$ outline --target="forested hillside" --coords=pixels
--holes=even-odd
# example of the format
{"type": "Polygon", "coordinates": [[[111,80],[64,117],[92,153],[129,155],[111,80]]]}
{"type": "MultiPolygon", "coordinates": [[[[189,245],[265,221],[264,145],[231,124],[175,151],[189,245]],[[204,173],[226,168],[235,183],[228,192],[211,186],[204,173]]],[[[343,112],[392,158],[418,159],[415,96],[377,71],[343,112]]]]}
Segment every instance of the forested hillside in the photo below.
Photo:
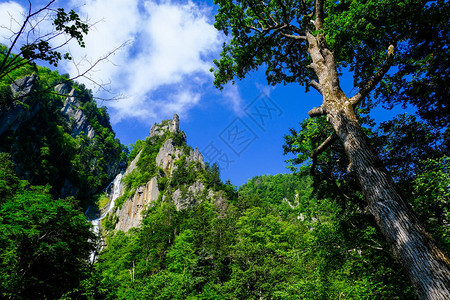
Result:
{"type": "MultiPolygon", "coordinates": [[[[95,248],[96,237],[92,234],[90,225],[83,213],[87,206],[98,198],[94,195],[103,190],[126,163],[125,147],[116,138],[109,122],[109,117],[105,107],[98,108],[91,92],[83,86],[49,69],[31,64],[26,64],[1,78],[0,85],[0,258],[1,298],[57,299],[67,292],[79,288],[81,280],[86,277],[89,266],[89,255],[95,248]]],[[[7,53],[6,47],[0,45],[0,62],[7,53]]]]}
{"type": "MultiPolygon", "coordinates": [[[[5,76],[0,83],[2,99],[0,103],[0,151],[10,153],[15,163],[16,170],[20,177],[38,185],[51,184],[54,196],[76,196],[80,199],[85,199],[109,183],[124,165],[126,155],[121,153],[125,149],[116,138],[109,122],[109,116],[105,107],[98,108],[90,90],[86,89],[83,85],[69,80],[55,71],[39,66],[24,65],[5,76]]],[[[7,48],[1,45],[0,62],[5,57],[7,48]]]]}
{"type": "MultiPolygon", "coordinates": [[[[309,176],[310,165],[302,165],[295,174],[256,176],[238,189],[229,184],[221,184],[216,166],[201,168],[201,163],[191,160],[185,134],[177,129],[178,116],[173,121],[167,120],[153,126],[147,139],[136,143],[129,160],[130,165],[123,179],[124,187],[123,197],[115,203],[120,207],[103,221],[106,246],[99,256],[88,284],[88,292],[98,298],[121,298],[184,299],[188,298],[231,299],[414,299],[415,294],[409,281],[395,260],[373,218],[366,211],[353,178],[344,176],[337,166],[332,172],[325,164],[319,167],[320,174],[309,176]],[[121,218],[143,205],[141,225],[121,230],[121,218]],[[146,198],[146,189],[153,175],[158,183],[159,196],[146,198]],[[205,189],[195,191],[190,188],[197,185],[198,181],[205,189]],[[121,205],[129,205],[127,210],[120,209],[121,205]]],[[[414,161],[402,168],[430,168],[421,175],[398,177],[398,182],[405,190],[420,196],[423,201],[419,203],[411,202],[417,212],[443,248],[449,251],[447,220],[440,212],[424,205],[447,205],[440,192],[450,183],[445,169],[435,169],[431,160],[417,154],[414,161]]],[[[425,140],[412,140],[398,131],[396,142],[403,140],[402,149],[412,153],[423,151],[423,155],[442,155],[438,147],[424,148],[425,140]]],[[[373,133],[376,138],[385,140],[388,146],[383,157],[386,161],[400,155],[393,142],[389,142],[391,123],[386,123],[373,133]]],[[[293,136],[286,136],[286,151],[300,139],[292,129],[293,136]]],[[[424,137],[431,135],[430,128],[421,126],[424,137]]],[[[337,146],[331,156],[340,157],[342,149],[337,146]]],[[[406,118],[405,123],[413,124],[414,119],[406,118]]],[[[292,160],[292,168],[296,169],[297,160],[292,160]]],[[[400,167],[392,166],[393,173],[400,167]]],[[[448,164],[444,157],[441,163],[448,164]]]]}
{"type": "Polygon", "coordinates": [[[414,299],[414,293],[382,240],[374,222],[356,209],[349,213],[333,200],[313,196],[312,180],[308,177],[299,178],[294,175],[287,174],[272,176],[267,175],[252,178],[235,193],[232,186],[225,186],[227,201],[220,204],[217,199],[205,200],[182,210],[177,210],[173,202],[158,200],[147,209],[142,225],[125,233],[121,231],[111,232],[107,238],[107,246],[95,264],[89,292],[96,298],[181,299],[200,297],[204,299],[414,299]]]}

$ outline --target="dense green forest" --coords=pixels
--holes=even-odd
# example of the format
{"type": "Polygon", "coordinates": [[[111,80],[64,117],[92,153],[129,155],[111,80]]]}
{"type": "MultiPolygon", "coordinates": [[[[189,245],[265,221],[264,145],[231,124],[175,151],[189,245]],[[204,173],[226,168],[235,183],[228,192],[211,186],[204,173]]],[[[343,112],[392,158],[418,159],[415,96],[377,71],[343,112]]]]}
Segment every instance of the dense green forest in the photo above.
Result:
{"type": "MultiPolygon", "coordinates": [[[[392,212],[387,220],[375,207],[399,202],[408,227],[418,227],[446,264],[450,250],[450,179],[448,91],[449,68],[448,1],[437,1],[424,5],[416,1],[335,1],[216,1],[219,6],[215,26],[232,37],[223,46],[222,58],[215,61],[215,84],[219,87],[265,64],[269,84],[298,82],[323,94],[323,105],[310,111],[311,117],[300,122],[298,128],[286,129],[284,152],[294,154],[287,162],[291,173],[256,176],[240,187],[221,181],[219,165],[206,163],[178,126],[178,116],[154,125],[147,138],[127,147],[116,138],[105,107],[98,107],[90,90],[56,71],[29,62],[3,73],[0,81],[0,298],[15,299],[428,299],[413,277],[395,243],[383,225],[400,219],[392,212]],[[370,116],[371,109],[381,103],[389,107],[399,103],[416,107],[415,113],[399,115],[377,126],[370,116]],[[355,76],[356,95],[347,99],[339,86],[339,72],[346,66],[355,76]],[[137,210],[138,225],[122,230],[117,226],[137,210]],[[101,228],[97,234],[87,212],[92,208],[101,228]],[[372,199],[380,189],[386,199],[372,199]],[[364,181],[376,172],[379,181],[364,181]],[[396,71],[388,72],[390,65],[396,65],[396,71]]],[[[15,56],[0,44],[0,61],[14,60],[15,56]]],[[[420,244],[417,239],[408,244],[420,244]]]]}
{"type": "MultiPolygon", "coordinates": [[[[98,108],[90,90],[49,69],[32,64],[26,64],[5,75],[0,82],[1,99],[0,106],[0,224],[1,298],[26,299],[46,298],[57,299],[65,293],[79,287],[81,280],[89,269],[89,253],[95,249],[96,237],[92,234],[90,225],[83,213],[91,202],[97,199],[96,195],[108,184],[126,163],[125,147],[116,139],[105,107],[98,108]],[[22,79],[31,81],[25,96],[20,87],[14,85],[22,79]],[[78,112],[81,120],[63,113],[63,108],[78,112]],[[89,128],[91,136],[86,132],[77,129],[89,128]]],[[[0,62],[5,58],[8,49],[0,44],[0,62]]]]}
{"type": "Polygon", "coordinates": [[[107,239],[108,247],[103,251],[94,267],[89,293],[95,298],[143,299],[184,299],[189,298],[218,299],[396,299],[414,298],[413,291],[396,264],[392,264],[393,258],[383,242],[373,221],[356,209],[351,213],[345,212],[339,204],[327,198],[319,199],[313,195],[312,180],[308,177],[299,178],[292,174],[259,176],[250,180],[236,192],[228,191],[226,205],[217,201],[203,201],[187,210],[177,211],[172,203],[163,201],[156,203],[148,209],[142,226],[125,233],[120,231],[110,234],[107,239]]]}

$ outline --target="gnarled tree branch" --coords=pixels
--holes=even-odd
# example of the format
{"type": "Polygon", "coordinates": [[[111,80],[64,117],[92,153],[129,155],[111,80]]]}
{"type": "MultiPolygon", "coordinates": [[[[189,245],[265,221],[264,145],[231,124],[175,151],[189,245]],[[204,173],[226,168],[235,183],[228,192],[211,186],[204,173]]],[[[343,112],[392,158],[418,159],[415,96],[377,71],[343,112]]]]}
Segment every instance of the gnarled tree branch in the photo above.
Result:
{"type": "Polygon", "coordinates": [[[395,47],[391,44],[388,49],[388,51],[386,59],[384,64],[360,90],[358,93],[349,99],[351,104],[354,106],[358,105],[375,87],[381,80],[388,71],[391,65],[392,59],[393,56],[395,51],[395,47]]]}
{"type": "Polygon", "coordinates": [[[309,84],[309,86],[313,87],[315,89],[322,95],[323,95],[323,92],[322,87],[317,81],[313,80],[311,80],[309,84]]]}
{"type": "Polygon", "coordinates": [[[307,39],[306,36],[301,36],[289,34],[281,32],[281,36],[282,35],[288,38],[299,40],[305,40],[307,39]]]}
{"type": "Polygon", "coordinates": [[[319,30],[323,28],[324,15],[324,11],[323,7],[324,5],[324,1],[322,0],[316,0],[315,3],[315,19],[314,24],[316,28],[316,30],[319,30]]]}
{"type": "Polygon", "coordinates": [[[321,106],[320,107],[314,108],[309,111],[308,114],[311,118],[321,116],[326,114],[326,113],[325,109],[321,106]]]}

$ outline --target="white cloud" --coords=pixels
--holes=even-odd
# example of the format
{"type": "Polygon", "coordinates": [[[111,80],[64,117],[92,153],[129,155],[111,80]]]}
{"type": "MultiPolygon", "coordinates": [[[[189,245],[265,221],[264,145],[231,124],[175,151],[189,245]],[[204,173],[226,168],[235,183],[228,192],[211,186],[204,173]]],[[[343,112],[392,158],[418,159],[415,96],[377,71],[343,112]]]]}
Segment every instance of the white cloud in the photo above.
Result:
{"type": "MultiPolygon", "coordinates": [[[[88,34],[83,38],[87,48],[81,48],[76,43],[70,47],[70,51],[75,60],[64,67],[70,75],[74,76],[88,68],[99,59],[104,57],[113,50],[125,43],[133,41],[138,31],[140,18],[139,17],[138,0],[117,1],[99,0],[74,0],[71,7],[79,7],[77,11],[91,26],[88,34]]],[[[107,61],[102,62],[89,74],[95,82],[105,84],[113,80],[115,75],[127,66],[127,56],[130,49],[122,48],[113,55],[109,56],[107,61]]],[[[97,87],[87,80],[83,82],[94,89],[97,87]]]]}
{"type": "Polygon", "coordinates": [[[265,95],[265,96],[270,97],[271,93],[275,90],[276,87],[275,86],[265,85],[258,83],[256,83],[256,87],[259,91],[265,95]]]}
{"type": "Polygon", "coordinates": [[[244,112],[242,106],[243,99],[241,97],[238,86],[236,84],[232,85],[233,84],[229,84],[224,87],[223,92],[223,96],[225,97],[225,101],[229,104],[235,113],[239,116],[243,115],[244,112]]]}
{"type": "Polygon", "coordinates": [[[0,3],[0,43],[4,44],[8,46],[10,45],[10,39],[13,33],[18,31],[23,23],[25,19],[25,10],[19,3],[12,1],[0,3]]]}
{"type": "MultiPolygon", "coordinates": [[[[117,101],[105,102],[111,109],[112,122],[119,122],[126,118],[135,118],[148,122],[171,115],[175,112],[183,113],[198,104],[201,98],[201,86],[212,81],[212,75],[209,71],[212,65],[210,55],[219,52],[221,35],[213,28],[211,11],[190,1],[179,3],[169,1],[111,0],[89,0],[79,9],[80,15],[88,16],[90,21],[101,20],[90,31],[86,38],[86,48],[73,47],[71,51],[77,62],[87,55],[92,62],[126,41],[133,41],[130,45],[118,51],[110,59],[112,63],[100,65],[92,75],[97,82],[111,82],[111,87],[114,92],[126,95],[127,98],[117,101]]],[[[73,77],[78,70],[70,64],[65,67],[73,77]]],[[[81,0],[75,0],[74,5],[81,5],[81,0]]]]}
{"type": "MultiPolygon", "coordinates": [[[[89,74],[92,80],[110,89],[112,93],[105,93],[88,79],[78,79],[92,89],[97,96],[111,99],[115,95],[126,95],[122,100],[102,102],[110,108],[111,119],[114,124],[131,117],[149,124],[169,116],[175,112],[185,115],[191,109],[200,104],[205,95],[205,91],[212,91],[212,75],[209,71],[213,58],[218,56],[224,38],[213,26],[213,8],[190,1],[164,0],[73,0],[69,3],[56,2],[55,7],[67,4],[66,10],[74,8],[82,18],[92,25],[88,34],[84,39],[87,48],[82,48],[73,40],[67,48],[74,57],[74,61],[64,61],[60,63],[60,71],[75,76],[87,69],[93,63],[124,43],[128,44],[100,63],[89,74]]],[[[216,100],[229,107],[237,114],[242,113],[240,95],[237,86],[227,87],[219,96],[214,92],[216,100]]],[[[0,3],[0,21],[10,19],[8,11],[20,22],[25,10],[15,2],[0,3]]],[[[49,21],[41,24],[42,32],[52,29],[49,21]]],[[[53,41],[55,45],[64,41],[65,36],[53,41]]]]}

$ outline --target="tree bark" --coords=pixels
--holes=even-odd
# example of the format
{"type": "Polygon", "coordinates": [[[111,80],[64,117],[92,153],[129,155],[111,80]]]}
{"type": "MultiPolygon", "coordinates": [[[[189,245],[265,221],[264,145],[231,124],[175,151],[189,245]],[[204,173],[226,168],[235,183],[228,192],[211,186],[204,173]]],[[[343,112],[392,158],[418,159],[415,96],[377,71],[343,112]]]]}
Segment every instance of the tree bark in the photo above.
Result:
{"type": "Polygon", "coordinates": [[[394,254],[402,266],[415,288],[417,293],[421,299],[450,299],[450,261],[438,247],[435,242],[425,230],[409,206],[402,198],[397,191],[394,183],[371,148],[365,135],[357,123],[342,112],[336,111],[327,114],[328,119],[335,130],[344,147],[351,164],[350,168],[355,174],[361,186],[370,213],[374,216],[377,223],[391,247],[394,254]]]}
{"type": "Polygon", "coordinates": [[[307,34],[307,39],[309,46],[308,51],[312,59],[311,67],[317,75],[323,97],[323,105],[312,112],[311,116],[325,115],[344,147],[350,163],[348,170],[354,173],[360,183],[368,207],[368,211],[372,214],[404,271],[412,283],[420,299],[450,299],[450,261],[438,247],[433,239],[426,231],[410,207],[402,198],[398,192],[392,179],[371,147],[366,136],[360,127],[353,110],[353,104],[351,100],[347,98],[340,87],[338,75],[334,61],[333,53],[327,49],[323,37],[307,34]]]}

